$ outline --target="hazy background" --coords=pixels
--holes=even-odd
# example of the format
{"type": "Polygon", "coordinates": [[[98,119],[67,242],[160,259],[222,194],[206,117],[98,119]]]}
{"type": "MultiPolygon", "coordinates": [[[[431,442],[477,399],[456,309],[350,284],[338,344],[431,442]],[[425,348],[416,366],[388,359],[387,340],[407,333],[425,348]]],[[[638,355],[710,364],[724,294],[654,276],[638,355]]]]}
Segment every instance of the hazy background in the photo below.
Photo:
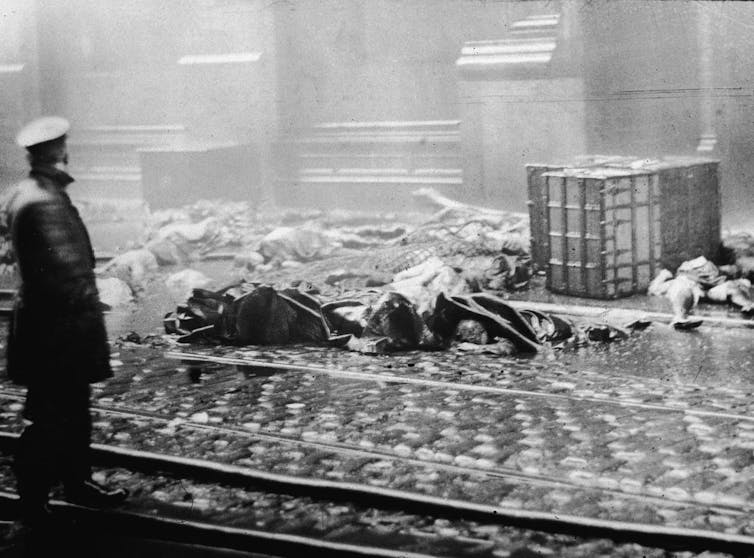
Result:
{"type": "Polygon", "coordinates": [[[71,119],[72,172],[78,178],[74,195],[80,198],[145,199],[155,207],[182,204],[201,197],[224,197],[284,205],[401,209],[411,202],[410,191],[426,185],[458,198],[523,211],[527,208],[525,163],[554,162],[587,153],[657,157],[669,154],[696,155],[703,134],[711,138],[703,154],[721,160],[724,224],[739,225],[754,211],[753,178],[754,119],[752,115],[754,4],[743,2],[515,2],[481,0],[0,0],[0,178],[6,185],[24,174],[23,152],[12,143],[17,128],[39,114],[59,113],[71,119]]]}

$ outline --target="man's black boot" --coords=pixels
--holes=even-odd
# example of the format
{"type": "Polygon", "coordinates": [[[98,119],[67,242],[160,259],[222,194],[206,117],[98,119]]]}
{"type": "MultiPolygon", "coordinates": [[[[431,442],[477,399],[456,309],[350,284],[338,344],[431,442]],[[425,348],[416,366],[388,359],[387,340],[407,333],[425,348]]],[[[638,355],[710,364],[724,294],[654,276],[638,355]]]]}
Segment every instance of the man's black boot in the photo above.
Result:
{"type": "Polygon", "coordinates": [[[45,504],[40,504],[36,506],[31,506],[23,502],[21,504],[21,514],[18,521],[16,521],[5,531],[0,539],[0,546],[17,545],[21,545],[25,544],[29,537],[36,535],[49,529],[53,523],[52,518],[52,514],[45,504]]]}
{"type": "Polygon", "coordinates": [[[101,508],[115,507],[121,505],[127,499],[129,494],[127,490],[122,488],[110,489],[92,480],[86,481],[65,487],[65,496],[68,501],[75,504],[88,507],[101,508]]]}
{"type": "Polygon", "coordinates": [[[21,511],[20,524],[24,529],[36,532],[49,529],[53,523],[51,510],[44,503],[40,503],[31,505],[22,501],[21,506],[21,511]]]}
{"type": "Polygon", "coordinates": [[[49,484],[45,475],[33,467],[29,467],[29,471],[25,471],[15,463],[14,467],[17,478],[17,488],[20,499],[20,520],[25,527],[36,529],[48,527],[51,522],[51,512],[47,505],[49,494],[49,484]]]}

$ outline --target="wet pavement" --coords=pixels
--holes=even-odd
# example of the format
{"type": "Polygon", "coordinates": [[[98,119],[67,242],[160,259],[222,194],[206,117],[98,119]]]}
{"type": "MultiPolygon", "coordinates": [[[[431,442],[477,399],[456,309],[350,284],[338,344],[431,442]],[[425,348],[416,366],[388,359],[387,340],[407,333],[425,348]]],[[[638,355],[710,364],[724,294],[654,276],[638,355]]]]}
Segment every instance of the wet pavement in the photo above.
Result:
{"type": "MultiPolygon", "coordinates": [[[[516,358],[452,351],[369,356],[321,347],[221,348],[175,345],[155,346],[115,343],[116,377],[95,389],[95,440],[103,443],[213,460],[300,477],[355,482],[505,508],[750,535],[754,535],[754,330],[702,327],[694,332],[679,332],[658,323],[620,343],[567,350],[547,349],[534,356],[516,358]],[[197,355],[234,358],[248,366],[204,364],[193,360],[197,355]],[[184,358],[165,358],[167,352],[183,352],[184,358]],[[269,371],[265,362],[284,368],[269,371]]],[[[113,339],[132,330],[142,335],[159,333],[159,318],[175,306],[155,288],[138,308],[107,316],[113,339]]],[[[20,391],[3,383],[0,410],[7,428],[19,430],[20,391]]],[[[558,552],[563,556],[621,555],[616,546],[558,552]]],[[[486,535],[489,553],[506,547],[497,530],[486,535]]],[[[631,299],[613,304],[654,309],[658,303],[648,299],[631,299]]],[[[233,276],[228,263],[212,266],[218,283],[233,276]]],[[[479,538],[479,527],[471,526],[457,536],[479,538]]]]}
{"type": "MultiPolygon", "coordinates": [[[[170,382],[170,393],[138,386],[150,378],[142,372],[116,389],[104,389],[102,404],[119,404],[175,418],[163,441],[153,435],[155,445],[170,444],[175,429],[194,424],[227,425],[248,435],[237,448],[230,444],[220,454],[236,455],[234,461],[265,470],[416,490],[434,495],[496,505],[612,519],[750,533],[749,506],[754,485],[751,480],[754,425],[749,392],[726,386],[673,385],[661,379],[599,375],[599,371],[548,366],[547,357],[522,360],[456,353],[410,354],[376,359],[327,349],[285,349],[274,351],[224,351],[239,357],[282,364],[323,366],[362,375],[356,378],[330,373],[284,372],[260,376],[219,368],[180,386],[170,382]],[[247,457],[235,453],[251,440],[255,442],[247,457]]],[[[180,448],[175,450],[201,456],[208,448],[180,448]]],[[[118,440],[120,428],[113,428],[109,440],[118,440]]]]}

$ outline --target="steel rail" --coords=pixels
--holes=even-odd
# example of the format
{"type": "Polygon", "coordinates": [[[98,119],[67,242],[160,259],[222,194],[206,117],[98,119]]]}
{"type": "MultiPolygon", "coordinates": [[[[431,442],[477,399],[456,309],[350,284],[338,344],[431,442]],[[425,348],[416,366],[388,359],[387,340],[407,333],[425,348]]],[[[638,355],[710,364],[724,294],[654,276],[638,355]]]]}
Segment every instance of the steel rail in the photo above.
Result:
{"type": "MultiPolygon", "coordinates": [[[[651,384],[659,386],[662,388],[668,388],[668,381],[658,378],[622,373],[616,373],[609,371],[600,371],[599,375],[601,379],[614,378],[618,380],[635,380],[645,384],[651,384]]],[[[576,368],[556,368],[556,374],[548,376],[551,378],[556,378],[560,380],[567,376],[579,375],[580,370],[576,368]]],[[[536,368],[541,375],[547,375],[551,372],[544,363],[540,362],[529,363],[534,368],[536,368]]],[[[495,363],[503,366],[510,364],[517,365],[521,362],[508,357],[498,357],[495,363]]],[[[684,381],[682,385],[686,388],[693,388],[699,390],[708,390],[710,386],[684,381]]],[[[275,369],[285,369],[285,365],[268,361],[260,361],[267,362],[275,367],[270,366],[270,373],[273,374],[275,369]]],[[[184,354],[182,351],[167,351],[167,353],[184,354]]],[[[212,358],[244,358],[242,357],[224,357],[220,356],[216,357],[212,356],[212,358]]],[[[586,381],[595,381],[592,378],[584,377],[586,381]]],[[[178,358],[171,355],[169,358],[173,360],[178,358]]],[[[254,368],[257,366],[253,365],[246,368],[254,368]]],[[[186,353],[191,355],[195,355],[198,353],[186,353]]],[[[215,364],[224,365],[219,362],[215,364]]]]}
{"type": "MultiPolygon", "coordinates": [[[[342,543],[309,537],[233,527],[179,518],[170,518],[126,511],[98,510],[75,505],[54,499],[49,505],[50,509],[64,521],[69,520],[75,521],[77,527],[93,532],[105,531],[134,538],[197,545],[207,548],[232,550],[278,557],[295,557],[306,556],[326,558],[435,558],[430,555],[371,546],[342,543]]],[[[18,508],[18,495],[0,491],[0,505],[7,509],[18,508]]]]}
{"type": "MultiPolygon", "coordinates": [[[[635,317],[642,317],[653,321],[670,324],[673,320],[673,314],[667,313],[625,308],[614,308],[599,306],[568,304],[560,304],[523,300],[506,300],[506,304],[517,309],[529,309],[561,315],[577,317],[595,318],[599,319],[611,314],[631,315],[635,317]]],[[[754,328],[754,320],[750,319],[709,316],[694,314],[693,317],[702,321],[704,325],[715,327],[749,329],[754,328]]]]}
{"type": "MultiPolygon", "coordinates": [[[[545,486],[579,490],[589,489],[619,497],[661,505],[702,507],[722,513],[733,513],[738,514],[751,513],[754,508],[734,506],[722,504],[709,506],[692,499],[677,499],[669,500],[663,497],[625,491],[602,486],[587,486],[547,475],[538,475],[504,467],[493,469],[449,464],[441,461],[408,457],[394,453],[336,442],[323,442],[312,440],[305,440],[266,432],[252,431],[236,427],[197,423],[187,420],[180,425],[185,428],[230,436],[238,436],[275,443],[295,446],[363,458],[378,460],[389,460],[420,467],[428,467],[463,475],[483,475],[491,478],[537,486],[545,486]]],[[[114,405],[93,405],[91,411],[137,420],[151,420],[167,424],[176,418],[152,412],[114,405]]],[[[0,446],[16,435],[12,433],[0,431],[0,446]]],[[[23,394],[10,394],[0,390],[0,396],[23,401],[23,394]]]]}
{"type": "Polygon", "coordinates": [[[693,416],[736,420],[754,422],[754,415],[748,415],[693,409],[650,403],[626,401],[608,397],[586,397],[556,393],[541,392],[537,391],[434,380],[384,373],[360,372],[329,367],[298,364],[280,364],[260,360],[231,357],[223,357],[175,351],[166,351],[165,358],[190,362],[204,362],[231,365],[239,367],[312,373],[347,379],[384,383],[408,384],[449,390],[539,398],[613,405],[621,407],[665,412],[682,413],[693,416]]]}
{"type": "MultiPolygon", "coordinates": [[[[669,500],[665,498],[648,494],[634,493],[602,486],[587,486],[547,475],[539,475],[528,473],[505,467],[495,469],[483,468],[475,468],[426,459],[412,458],[385,451],[364,448],[347,444],[306,440],[258,431],[254,432],[234,427],[202,424],[185,421],[180,426],[194,430],[209,432],[226,436],[235,436],[334,453],[346,456],[376,460],[389,460],[419,467],[428,467],[462,475],[480,475],[509,482],[539,486],[577,490],[591,489],[618,497],[659,505],[680,507],[685,506],[703,507],[719,513],[739,515],[748,513],[752,510],[723,504],[712,506],[706,505],[692,499],[669,500]]],[[[93,411],[135,420],[152,420],[167,424],[173,419],[158,414],[113,407],[92,406],[93,411]]],[[[12,450],[15,433],[0,431],[0,449],[12,450]]],[[[13,396],[20,400],[23,396],[13,396]]]]}
{"type": "MultiPolygon", "coordinates": [[[[302,447],[357,457],[379,460],[389,460],[421,467],[430,467],[458,474],[473,475],[483,475],[491,478],[540,486],[556,487],[579,490],[590,489],[620,497],[662,505],[703,507],[721,513],[747,514],[754,512],[754,506],[745,508],[727,505],[708,506],[692,499],[673,500],[648,494],[634,493],[606,487],[592,487],[547,475],[537,475],[502,466],[495,469],[455,465],[433,460],[407,457],[392,452],[369,449],[344,443],[307,440],[265,432],[247,430],[235,427],[195,423],[187,421],[180,425],[196,430],[211,432],[227,436],[233,435],[276,443],[302,447]]],[[[151,413],[135,412],[131,409],[112,406],[96,408],[104,412],[138,420],[157,420],[165,423],[170,422],[170,418],[151,413]]],[[[0,444],[4,433],[0,430],[0,444]]]]}
{"type": "MultiPolygon", "coordinates": [[[[365,448],[337,442],[326,442],[302,439],[271,433],[248,430],[236,427],[196,423],[185,419],[180,425],[194,430],[210,432],[227,436],[238,436],[275,443],[295,446],[357,457],[379,460],[387,459],[415,466],[430,467],[457,474],[474,475],[481,475],[510,482],[521,483],[537,486],[545,486],[579,490],[589,489],[619,497],[661,505],[702,507],[719,513],[750,514],[754,507],[743,507],[723,504],[707,505],[692,499],[669,499],[649,494],[630,492],[602,486],[588,486],[548,475],[538,475],[500,466],[494,469],[479,467],[470,467],[438,461],[408,457],[391,452],[365,448]]],[[[151,420],[166,424],[177,418],[159,413],[141,410],[119,405],[92,405],[92,411],[122,417],[133,420],[151,420]]],[[[13,393],[0,389],[0,396],[20,401],[25,398],[21,392],[13,393]]],[[[0,445],[4,437],[14,434],[0,431],[0,445]]],[[[673,444],[680,443],[684,440],[676,440],[673,444]]]]}
{"type": "MultiPolygon", "coordinates": [[[[306,440],[269,433],[255,432],[233,427],[202,424],[185,421],[180,426],[190,429],[224,435],[224,437],[237,436],[286,445],[290,445],[354,457],[376,460],[389,460],[417,467],[428,467],[456,474],[473,476],[478,475],[515,483],[575,490],[592,490],[622,498],[649,503],[653,505],[677,507],[690,506],[707,509],[714,512],[729,515],[740,515],[752,513],[752,508],[724,504],[708,505],[689,498],[685,499],[669,499],[649,494],[629,492],[602,486],[588,486],[552,476],[531,474],[504,467],[494,469],[470,467],[425,459],[412,458],[385,451],[364,448],[347,444],[306,440]]],[[[92,406],[93,411],[134,420],[152,420],[165,424],[174,419],[155,413],[139,411],[127,408],[92,406]]],[[[12,452],[17,435],[11,432],[0,431],[0,448],[12,452]]],[[[92,444],[93,448],[103,448],[126,449],[114,446],[92,444]]],[[[22,396],[12,396],[20,401],[22,396]]]]}
{"type": "MultiPolygon", "coordinates": [[[[654,384],[663,388],[668,388],[668,381],[657,378],[621,373],[616,373],[608,371],[600,372],[600,378],[614,378],[618,380],[634,380],[648,384],[654,384]]],[[[215,359],[232,358],[242,358],[244,357],[227,357],[211,355],[203,355],[200,353],[186,353],[179,351],[167,351],[164,356],[173,360],[179,360],[177,355],[182,354],[188,354],[192,356],[204,356],[215,359]]],[[[578,375],[580,370],[576,369],[563,368],[558,370],[559,373],[552,377],[563,379],[566,374],[571,375],[578,375]]],[[[277,369],[282,370],[286,369],[286,364],[275,363],[263,360],[253,360],[253,362],[267,362],[271,372],[277,369]]],[[[683,386],[687,388],[692,388],[700,390],[708,390],[709,386],[704,385],[691,382],[683,382],[683,386]]],[[[546,374],[550,371],[541,363],[535,363],[531,365],[537,368],[539,372],[546,374]]],[[[518,364],[518,362],[512,362],[510,358],[500,357],[498,360],[501,365],[512,364],[518,364]]],[[[264,365],[253,364],[245,367],[250,369],[259,368],[264,368],[264,365]]],[[[221,362],[215,362],[215,364],[230,366],[229,364],[221,362]]],[[[306,367],[312,365],[302,365],[292,364],[291,367],[302,366],[306,367]]],[[[453,382],[453,384],[460,383],[467,385],[475,385],[461,382],[453,382]]],[[[244,365],[233,364],[243,369],[244,365]]],[[[588,381],[595,381],[590,378],[584,378],[588,381]]],[[[203,360],[199,362],[212,362],[203,360]]]]}
{"type": "MultiPolygon", "coordinates": [[[[322,442],[305,440],[268,433],[224,426],[195,423],[187,420],[181,423],[181,427],[228,436],[236,436],[335,453],[377,460],[391,460],[418,466],[435,468],[461,474],[486,476],[511,481],[524,482],[530,484],[554,487],[584,489],[582,485],[544,475],[533,475],[506,468],[495,470],[480,468],[472,468],[435,461],[418,459],[378,450],[371,450],[347,444],[322,442]]],[[[92,406],[91,411],[137,420],[149,420],[168,423],[174,418],[153,413],[108,406],[92,406]]],[[[638,495],[607,488],[597,488],[601,491],[631,498],[648,499],[657,503],[668,503],[664,499],[650,496],[638,495]]],[[[11,432],[0,431],[0,449],[12,450],[17,435],[11,432]]],[[[11,395],[0,392],[0,396],[10,397],[22,401],[23,395],[11,395]]],[[[734,507],[729,509],[722,507],[720,511],[735,512],[741,511],[734,507]]],[[[693,501],[678,501],[678,506],[686,503],[700,505],[693,501]]]]}
{"type": "MultiPolygon", "coordinates": [[[[607,538],[617,542],[627,542],[662,548],[720,552],[748,556],[754,555],[754,537],[721,532],[600,519],[571,515],[473,503],[372,486],[324,480],[305,479],[190,458],[178,457],[100,445],[93,445],[94,457],[98,463],[149,472],[160,471],[195,480],[242,487],[258,487],[272,492],[306,496],[325,501],[347,501],[365,507],[393,509],[415,514],[502,525],[587,538],[607,538]]],[[[235,545],[236,538],[242,542],[254,536],[291,544],[302,543],[302,537],[264,533],[250,530],[211,526],[190,521],[154,518],[137,514],[96,512],[104,518],[111,517],[122,527],[131,517],[136,529],[151,525],[156,535],[163,528],[170,532],[171,525],[180,532],[182,524],[204,534],[222,534],[228,539],[218,538],[219,546],[235,544],[227,548],[247,549],[235,545]]],[[[413,555],[380,549],[391,554],[359,554],[364,548],[340,543],[325,543],[337,545],[331,551],[351,554],[330,554],[326,556],[411,556],[413,555]]],[[[82,508],[61,503],[54,504],[75,511],[82,508]]]]}
{"type": "MultiPolygon", "coordinates": [[[[581,370],[572,364],[545,362],[533,360],[525,361],[515,356],[494,356],[496,368],[508,365],[516,366],[524,362],[539,373],[548,374],[554,370],[556,374],[549,376],[562,378],[566,375],[570,376],[579,374],[581,370]]],[[[654,377],[650,377],[607,370],[602,370],[598,373],[587,368],[591,374],[599,374],[601,379],[613,378],[620,380],[636,380],[643,383],[654,384],[667,388],[669,381],[654,377]]],[[[710,386],[684,380],[683,387],[692,388],[706,391],[710,386]]],[[[166,353],[182,354],[182,351],[167,351],[166,353]]],[[[320,350],[327,350],[327,347],[316,347],[320,350]]],[[[270,358],[275,358],[277,354],[271,354],[270,358]]],[[[301,349],[300,344],[293,349],[301,349]]],[[[283,363],[276,366],[284,367],[283,363]]],[[[491,365],[489,360],[485,365],[491,365]]],[[[202,354],[189,352],[188,354],[202,354]]],[[[468,353],[472,357],[475,353],[468,353]]],[[[231,358],[244,358],[242,357],[227,357],[231,358]]],[[[594,380],[586,377],[590,381],[594,380]]]]}

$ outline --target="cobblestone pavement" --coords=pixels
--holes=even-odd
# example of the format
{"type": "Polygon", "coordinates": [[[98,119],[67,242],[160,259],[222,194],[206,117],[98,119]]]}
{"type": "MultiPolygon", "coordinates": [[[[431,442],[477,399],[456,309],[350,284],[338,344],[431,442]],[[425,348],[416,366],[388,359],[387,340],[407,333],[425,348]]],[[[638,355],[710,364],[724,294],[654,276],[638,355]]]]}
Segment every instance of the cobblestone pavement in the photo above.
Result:
{"type": "MultiPolygon", "coordinates": [[[[754,474],[754,330],[702,328],[692,333],[677,332],[658,323],[653,326],[621,343],[564,351],[547,350],[535,356],[516,358],[452,351],[370,357],[335,349],[300,347],[249,349],[176,346],[153,348],[125,343],[113,354],[117,377],[96,388],[95,440],[103,443],[204,458],[299,476],[365,483],[472,502],[562,514],[754,535],[754,474]],[[249,366],[201,364],[164,358],[165,350],[243,359],[249,366]],[[120,408],[141,411],[142,417],[113,413],[120,408]],[[291,366],[290,370],[266,370],[263,363],[291,366]]],[[[19,430],[20,391],[1,383],[0,411],[7,428],[19,430]]],[[[570,551],[563,556],[621,555],[616,548],[570,551]]]]}
{"type": "MultiPolygon", "coordinates": [[[[97,441],[236,463],[268,471],[333,480],[360,482],[480,503],[581,516],[749,534],[754,530],[751,512],[754,493],[754,414],[752,410],[751,354],[754,332],[705,329],[691,337],[657,325],[623,345],[561,353],[553,352],[520,359],[456,351],[372,357],[331,349],[301,347],[261,350],[171,348],[243,358],[251,362],[319,366],[321,371],[265,371],[257,366],[238,371],[233,366],[193,365],[164,359],[159,351],[125,344],[116,355],[117,377],[96,390],[98,406],[137,409],[145,414],[141,419],[99,411],[95,425],[97,441]]],[[[1,401],[3,420],[12,425],[21,405],[16,397],[1,401]]]]}

